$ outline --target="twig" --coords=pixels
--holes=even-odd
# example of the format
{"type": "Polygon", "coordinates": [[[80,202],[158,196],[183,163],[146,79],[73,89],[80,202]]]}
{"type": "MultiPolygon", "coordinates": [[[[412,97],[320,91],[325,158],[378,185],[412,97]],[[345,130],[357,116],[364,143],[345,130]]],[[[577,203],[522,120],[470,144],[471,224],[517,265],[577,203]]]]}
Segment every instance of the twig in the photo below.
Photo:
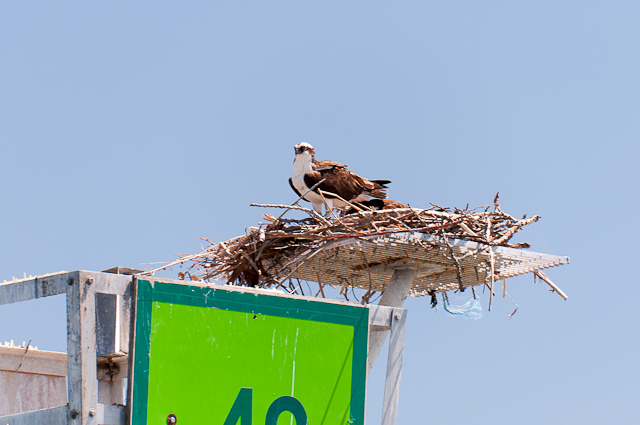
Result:
{"type": "Polygon", "coordinates": [[[465,232],[471,236],[475,237],[479,237],[476,233],[471,230],[465,223],[461,222],[460,221],[459,225],[465,232]]]}
{"type": "Polygon", "coordinates": [[[300,210],[306,212],[325,224],[326,226],[331,224],[323,217],[314,210],[298,206],[293,205],[271,204],[257,204],[253,203],[249,206],[259,207],[276,208],[282,208],[286,209],[285,213],[290,210],[300,210]]]}
{"type": "Polygon", "coordinates": [[[325,193],[327,194],[331,194],[339,198],[344,201],[344,200],[337,195],[333,194],[330,192],[326,192],[319,189],[318,188],[318,192],[322,198],[322,199],[324,203],[326,211],[327,209],[332,214],[336,221],[337,221],[350,231],[359,233],[357,230],[353,229],[348,226],[337,216],[333,210],[333,208],[330,208],[328,203],[324,195],[325,193]]]}
{"type": "Polygon", "coordinates": [[[557,286],[548,278],[544,272],[540,271],[534,271],[533,273],[548,284],[552,289],[556,292],[565,300],[567,300],[568,296],[557,286]]]}
{"type": "MultiPolygon", "coordinates": [[[[340,235],[329,238],[332,239],[355,238],[363,236],[377,236],[381,235],[399,233],[403,233],[408,231],[407,229],[403,229],[399,230],[391,230],[372,233],[362,234],[352,234],[340,235]]],[[[410,229],[411,232],[421,232],[443,228],[450,227],[454,225],[458,224],[458,222],[453,222],[440,225],[418,228],[410,229]]]]}
{"type": "Polygon", "coordinates": [[[164,270],[178,264],[184,264],[185,262],[193,260],[202,256],[202,254],[205,250],[198,254],[194,254],[186,256],[172,262],[168,263],[164,266],[151,270],[145,271],[138,274],[140,275],[148,275],[150,276],[159,271],[164,270]]]}
{"type": "Polygon", "coordinates": [[[493,288],[494,286],[495,273],[494,262],[494,254],[493,250],[491,246],[489,246],[490,259],[491,279],[489,302],[488,311],[491,311],[492,299],[494,292],[493,288]]]}
{"type": "MultiPolygon", "coordinates": [[[[363,250],[359,252],[361,253],[366,266],[368,275],[369,287],[367,293],[368,294],[372,289],[372,283],[371,272],[369,264],[369,262],[363,250]]],[[[363,299],[364,301],[364,297],[363,295],[363,299]]]]}
{"type": "Polygon", "coordinates": [[[355,209],[357,211],[363,211],[363,210],[352,203],[348,201],[336,194],[332,192],[324,191],[320,189],[317,191],[322,195],[326,194],[334,197],[344,202],[348,205],[355,209]]]}
{"type": "Polygon", "coordinates": [[[462,278],[461,269],[460,263],[454,253],[453,248],[449,242],[448,239],[444,233],[445,232],[441,232],[441,235],[445,241],[446,244],[450,255],[452,258],[456,266],[456,273],[458,281],[458,287],[460,291],[463,291],[464,289],[462,278]]]}
{"type": "Polygon", "coordinates": [[[495,241],[495,245],[499,245],[507,241],[522,227],[526,225],[537,221],[541,217],[537,215],[528,219],[520,220],[510,229],[502,236],[497,240],[495,241]]]}
{"type": "Polygon", "coordinates": [[[317,282],[319,287],[319,291],[317,292],[315,296],[317,297],[320,292],[322,294],[322,298],[326,298],[323,289],[323,285],[320,280],[320,275],[318,271],[316,271],[317,282]]]}
{"type": "Polygon", "coordinates": [[[21,367],[28,351],[31,343],[32,339],[30,339],[26,347],[21,359],[20,363],[16,369],[14,370],[17,371],[21,368],[21,367]]]}
{"type": "Polygon", "coordinates": [[[245,252],[241,251],[241,255],[245,258],[256,271],[256,273],[257,271],[259,278],[262,274],[261,270],[257,265],[245,252]]]}

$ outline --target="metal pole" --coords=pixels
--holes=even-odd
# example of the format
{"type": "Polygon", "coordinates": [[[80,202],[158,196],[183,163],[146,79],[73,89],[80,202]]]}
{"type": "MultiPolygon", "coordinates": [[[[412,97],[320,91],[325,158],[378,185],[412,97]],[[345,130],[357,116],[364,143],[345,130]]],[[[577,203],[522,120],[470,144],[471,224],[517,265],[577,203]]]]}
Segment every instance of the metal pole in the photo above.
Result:
{"type": "Polygon", "coordinates": [[[394,309],[392,316],[391,333],[390,337],[385,386],[382,417],[382,425],[396,425],[398,409],[400,384],[403,355],[407,311],[404,309],[394,309]]]}
{"type": "MultiPolygon", "coordinates": [[[[394,270],[393,274],[378,304],[393,307],[401,307],[408,295],[411,289],[415,275],[415,270],[411,268],[404,268],[394,270]]],[[[370,370],[375,362],[389,333],[389,330],[371,333],[369,343],[368,370],[370,370]]]]}
{"type": "Polygon", "coordinates": [[[72,425],[97,425],[97,386],[96,335],[95,295],[94,278],[82,272],[78,272],[68,281],[67,296],[68,346],[68,378],[69,382],[68,395],[69,406],[67,424],[72,425]]]}

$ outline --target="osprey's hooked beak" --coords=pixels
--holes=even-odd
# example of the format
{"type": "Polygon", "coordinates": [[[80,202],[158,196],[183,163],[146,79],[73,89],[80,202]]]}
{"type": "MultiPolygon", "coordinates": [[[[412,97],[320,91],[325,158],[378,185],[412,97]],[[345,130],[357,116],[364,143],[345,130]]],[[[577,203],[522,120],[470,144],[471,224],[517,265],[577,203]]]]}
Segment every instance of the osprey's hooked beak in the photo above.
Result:
{"type": "Polygon", "coordinates": [[[305,147],[302,147],[298,148],[294,148],[296,155],[299,154],[303,153],[305,149],[303,148],[305,147]]]}

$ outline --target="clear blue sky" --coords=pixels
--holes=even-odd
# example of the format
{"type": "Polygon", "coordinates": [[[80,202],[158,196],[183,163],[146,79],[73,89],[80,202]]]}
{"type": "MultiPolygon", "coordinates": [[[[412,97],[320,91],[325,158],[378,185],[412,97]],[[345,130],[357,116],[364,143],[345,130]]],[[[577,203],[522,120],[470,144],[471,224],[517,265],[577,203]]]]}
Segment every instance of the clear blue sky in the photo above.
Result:
{"type": "MultiPolygon", "coordinates": [[[[532,243],[532,251],[571,256],[571,264],[547,272],[570,297],[566,302],[529,276],[510,280],[508,290],[521,308],[510,321],[511,302],[500,298],[481,321],[460,320],[430,308],[427,298],[410,299],[399,424],[583,424],[630,423],[636,420],[640,385],[637,255],[640,172],[640,3],[631,1],[445,2],[293,2],[116,2],[90,6],[78,1],[55,5],[3,1],[0,14],[0,279],[65,270],[101,270],[115,266],[139,267],[144,263],[173,260],[177,254],[198,252],[200,235],[220,241],[240,234],[259,221],[264,210],[248,207],[251,202],[290,203],[296,199],[288,185],[295,143],[306,141],[315,146],[317,157],[347,163],[357,174],[391,181],[390,196],[415,207],[484,205],[500,190],[502,209],[514,215],[542,215],[542,220],[524,229],[515,239],[532,243]]],[[[0,340],[30,340],[43,349],[65,350],[64,297],[0,308],[0,340]]],[[[369,424],[379,423],[379,399],[384,363],[372,376],[369,424]]]]}

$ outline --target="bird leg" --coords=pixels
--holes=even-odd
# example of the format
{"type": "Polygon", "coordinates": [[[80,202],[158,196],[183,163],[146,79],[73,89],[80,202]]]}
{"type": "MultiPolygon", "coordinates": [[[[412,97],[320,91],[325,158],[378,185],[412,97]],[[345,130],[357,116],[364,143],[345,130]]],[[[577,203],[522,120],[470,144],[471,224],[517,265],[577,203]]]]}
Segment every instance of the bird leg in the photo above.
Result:
{"type": "Polygon", "coordinates": [[[312,203],[312,206],[315,211],[320,215],[322,215],[322,203],[312,203]]]}
{"type": "Polygon", "coordinates": [[[333,203],[331,199],[327,199],[324,195],[324,191],[320,189],[318,189],[318,193],[319,193],[325,205],[325,217],[329,219],[332,212],[333,207],[333,203]]]}
{"type": "Polygon", "coordinates": [[[328,198],[324,198],[325,204],[326,213],[325,214],[326,217],[329,218],[333,211],[333,203],[332,199],[328,198]]]}

